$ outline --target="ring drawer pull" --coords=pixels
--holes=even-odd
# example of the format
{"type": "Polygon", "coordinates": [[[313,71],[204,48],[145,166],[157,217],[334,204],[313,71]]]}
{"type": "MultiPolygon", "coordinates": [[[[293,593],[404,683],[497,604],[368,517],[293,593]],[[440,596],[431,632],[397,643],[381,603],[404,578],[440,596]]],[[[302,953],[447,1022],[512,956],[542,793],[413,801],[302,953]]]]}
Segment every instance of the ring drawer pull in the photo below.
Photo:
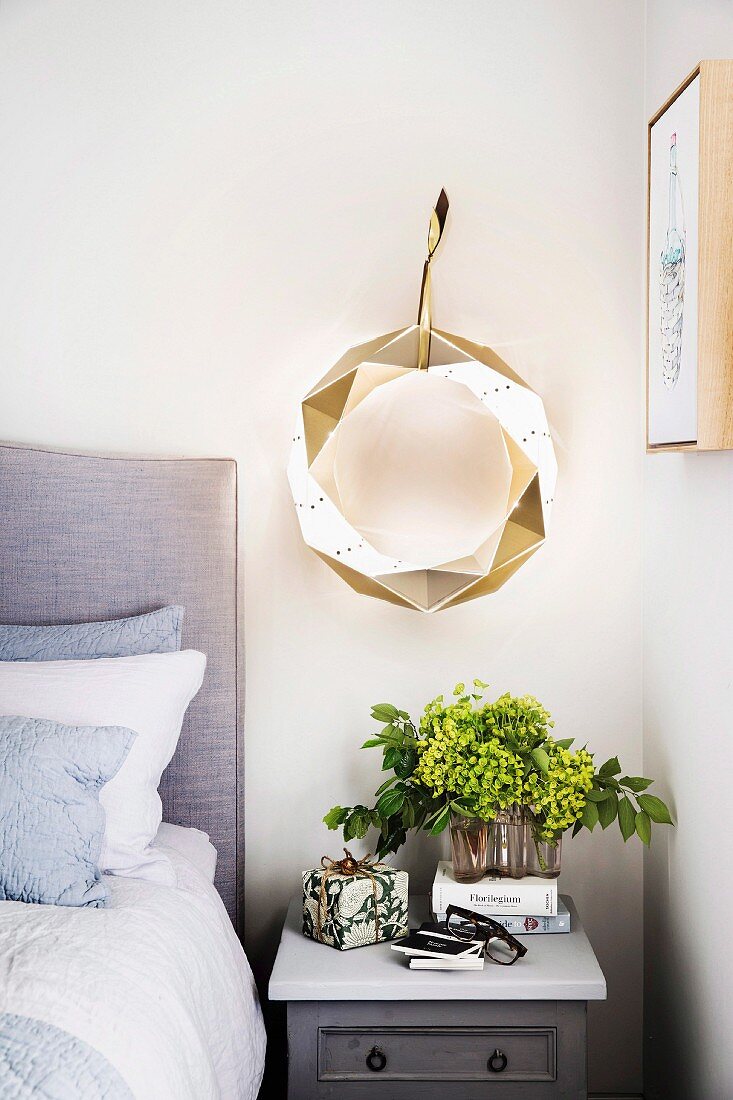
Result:
{"type": "Polygon", "coordinates": [[[508,1063],[507,1057],[502,1051],[497,1048],[489,1058],[487,1063],[489,1071],[496,1073],[502,1072],[506,1067],[508,1063]]]}
{"type": "Polygon", "coordinates": [[[387,1063],[387,1058],[383,1051],[375,1045],[366,1056],[366,1064],[371,1071],[378,1072],[384,1069],[387,1063]]]}

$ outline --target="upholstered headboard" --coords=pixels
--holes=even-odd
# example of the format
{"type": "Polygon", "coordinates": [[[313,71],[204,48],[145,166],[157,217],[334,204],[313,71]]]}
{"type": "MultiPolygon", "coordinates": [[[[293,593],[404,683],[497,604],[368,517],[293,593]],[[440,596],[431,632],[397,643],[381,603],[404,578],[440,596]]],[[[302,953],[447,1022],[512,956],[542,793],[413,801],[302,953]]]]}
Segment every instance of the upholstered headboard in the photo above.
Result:
{"type": "Polygon", "coordinates": [[[162,778],[161,793],[166,821],[206,830],[218,851],[217,886],[236,927],[242,918],[243,810],[241,803],[241,752],[237,665],[237,480],[233,459],[177,459],[95,456],[0,444],[0,623],[33,625],[98,620],[145,612],[172,603],[184,605],[183,647],[199,649],[208,656],[203,687],[189,708],[177,752],[162,778]]]}

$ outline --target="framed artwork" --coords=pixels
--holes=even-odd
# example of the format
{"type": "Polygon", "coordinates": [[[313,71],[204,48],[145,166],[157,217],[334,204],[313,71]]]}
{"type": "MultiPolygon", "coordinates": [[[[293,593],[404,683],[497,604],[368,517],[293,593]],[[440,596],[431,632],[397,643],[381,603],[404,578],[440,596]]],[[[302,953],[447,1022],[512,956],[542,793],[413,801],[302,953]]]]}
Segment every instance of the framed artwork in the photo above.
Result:
{"type": "Polygon", "coordinates": [[[648,451],[725,449],[733,447],[733,61],[705,61],[692,72],[648,123],[648,221],[647,446],[648,451]]]}

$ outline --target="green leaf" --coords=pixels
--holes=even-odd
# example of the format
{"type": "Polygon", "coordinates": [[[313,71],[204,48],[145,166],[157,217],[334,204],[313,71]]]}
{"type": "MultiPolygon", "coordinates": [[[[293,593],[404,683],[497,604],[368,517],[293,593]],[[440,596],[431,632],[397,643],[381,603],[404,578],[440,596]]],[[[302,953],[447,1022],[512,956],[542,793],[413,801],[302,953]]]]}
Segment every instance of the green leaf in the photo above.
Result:
{"type": "Polygon", "coordinates": [[[457,800],[455,800],[450,803],[452,809],[463,816],[471,818],[477,815],[463,803],[457,800]]]}
{"type": "Polygon", "coordinates": [[[402,812],[402,821],[406,830],[412,828],[415,823],[415,809],[412,802],[409,799],[405,801],[402,812]]]}
{"type": "Polygon", "coordinates": [[[371,710],[371,715],[375,720],[383,722],[390,723],[399,716],[399,712],[393,705],[384,703],[374,705],[371,710]]]}
{"type": "Polygon", "coordinates": [[[425,825],[426,830],[432,824],[445,809],[446,804],[440,797],[440,799],[431,801],[428,805],[426,816],[425,825]],[[436,802],[437,800],[437,809],[436,806],[436,802]]]}
{"type": "Polygon", "coordinates": [[[370,820],[373,827],[377,828],[381,828],[382,820],[379,814],[376,809],[372,809],[369,813],[370,820]]]}
{"type": "Polygon", "coordinates": [[[388,818],[395,814],[400,812],[405,800],[405,795],[403,791],[395,789],[391,789],[386,791],[378,800],[376,806],[377,811],[382,818],[388,818]]]}
{"type": "Polygon", "coordinates": [[[609,789],[596,790],[594,789],[586,792],[586,798],[592,802],[601,803],[614,797],[615,793],[614,790],[609,788],[609,789]]]}
{"type": "Polygon", "coordinates": [[[387,832],[380,841],[377,850],[377,856],[381,859],[388,854],[395,853],[406,840],[406,832],[399,823],[393,827],[390,827],[387,832]]]}
{"type": "Polygon", "coordinates": [[[625,843],[635,831],[635,812],[632,804],[627,796],[623,796],[619,801],[618,812],[619,827],[625,843]]]}
{"type": "Polygon", "coordinates": [[[430,830],[430,835],[438,835],[443,832],[448,824],[450,817],[450,805],[446,805],[443,810],[439,813],[430,830]]]}
{"type": "Polygon", "coordinates": [[[418,759],[416,751],[411,748],[398,750],[398,758],[393,766],[396,773],[400,779],[406,779],[410,777],[414,771],[417,765],[418,759]]]}
{"type": "Polygon", "coordinates": [[[611,758],[602,765],[599,771],[599,775],[602,777],[615,776],[620,774],[622,770],[617,757],[611,758]]]}
{"type": "Polygon", "coordinates": [[[365,741],[361,746],[362,749],[367,748],[375,747],[384,745],[383,739],[379,738],[372,738],[365,741]]]}
{"type": "Polygon", "coordinates": [[[398,777],[395,775],[393,775],[380,785],[375,794],[375,797],[379,797],[386,789],[397,782],[398,777]]]}
{"type": "Polygon", "coordinates": [[[371,825],[371,821],[370,812],[364,807],[358,807],[351,813],[344,826],[344,840],[347,842],[352,839],[362,839],[368,831],[371,825]]]}
{"type": "Polygon", "coordinates": [[[599,812],[596,803],[592,801],[587,801],[584,808],[581,820],[584,826],[585,826],[592,832],[599,819],[599,812]]]}
{"type": "Polygon", "coordinates": [[[385,750],[382,768],[383,771],[393,769],[399,761],[401,757],[401,750],[395,746],[391,746],[385,750]]]}
{"type": "Polygon", "coordinates": [[[641,810],[636,814],[635,821],[635,826],[636,832],[644,844],[649,846],[651,837],[651,821],[647,811],[641,810]]]}
{"type": "Polygon", "coordinates": [[[618,811],[618,798],[615,792],[610,792],[611,797],[604,800],[597,804],[599,819],[602,829],[606,829],[616,818],[618,811]]]}
{"type": "Polygon", "coordinates": [[[637,800],[639,804],[653,822],[664,824],[674,824],[666,804],[657,796],[645,794],[639,794],[637,800]]]}
{"type": "Polygon", "coordinates": [[[350,808],[344,808],[340,806],[334,806],[322,819],[330,831],[337,829],[345,822],[351,811],[350,808]]]}
{"type": "Polygon", "coordinates": [[[549,766],[550,760],[549,756],[545,750],[539,747],[531,750],[531,755],[541,772],[545,774],[547,773],[549,766]]]}
{"type": "Polygon", "coordinates": [[[633,792],[636,793],[646,790],[653,782],[652,780],[641,777],[622,777],[619,781],[620,785],[629,789],[633,792]]]}
{"type": "Polygon", "coordinates": [[[555,741],[557,746],[563,749],[569,749],[573,744],[576,738],[567,738],[561,740],[555,741]]]}
{"type": "Polygon", "coordinates": [[[383,728],[381,732],[378,736],[383,743],[387,743],[395,745],[401,745],[403,738],[402,733],[400,729],[389,722],[383,728]]]}
{"type": "Polygon", "coordinates": [[[583,826],[583,822],[581,818],[574,823],[572,832],[572,836],[575,837],[581,830],[583,826]]]}

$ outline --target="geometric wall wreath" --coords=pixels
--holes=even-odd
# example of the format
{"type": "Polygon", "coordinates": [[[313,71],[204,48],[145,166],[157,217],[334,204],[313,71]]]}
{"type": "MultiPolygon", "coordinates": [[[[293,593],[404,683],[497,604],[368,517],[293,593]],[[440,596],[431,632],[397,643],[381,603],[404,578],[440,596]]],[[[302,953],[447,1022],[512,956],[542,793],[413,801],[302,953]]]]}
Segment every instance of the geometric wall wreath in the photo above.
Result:
{"type": "Polygon", "coordinates": [[[288,472],[304,541],[357,592],[429,613],[494,592],[528,560],[545,540],[558,471],[543,402],[493,350],[431,327],[430,263],[442,233],[449,204],[443,191],[431,218],[418,323],[351,348],[301,401],[288,472]]]}

